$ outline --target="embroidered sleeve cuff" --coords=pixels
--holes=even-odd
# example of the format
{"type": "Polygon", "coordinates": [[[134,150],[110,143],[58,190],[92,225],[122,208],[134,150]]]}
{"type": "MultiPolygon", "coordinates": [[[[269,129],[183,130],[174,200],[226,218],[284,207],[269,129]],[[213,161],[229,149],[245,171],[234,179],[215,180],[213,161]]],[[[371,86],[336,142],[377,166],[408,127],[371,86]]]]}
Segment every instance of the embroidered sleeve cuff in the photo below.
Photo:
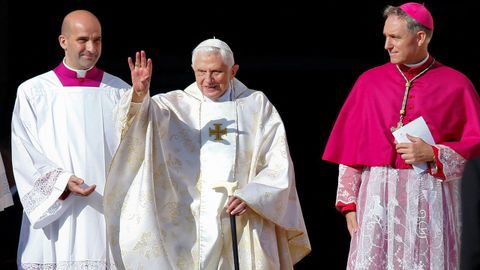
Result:
{"type": "Polygon", "coordinates": [[[346,214],[347,212],[356,211],[356,204],[354,203],[348,203],[346,204],[342,202],[337,202],[336,206],[337,210],[341,212],[342,214],[346,214]]]}

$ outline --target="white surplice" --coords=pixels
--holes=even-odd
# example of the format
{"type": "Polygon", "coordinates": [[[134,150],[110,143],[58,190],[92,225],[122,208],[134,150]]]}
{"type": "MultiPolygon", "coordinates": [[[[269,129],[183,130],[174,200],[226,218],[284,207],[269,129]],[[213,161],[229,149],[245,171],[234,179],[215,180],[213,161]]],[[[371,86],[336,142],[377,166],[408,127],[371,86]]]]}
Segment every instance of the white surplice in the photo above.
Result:
{"type": "Polygon", "coordinates": [[[19,86],[12,121],[12,158],[15,180],[24,211],[18,253],[19,268],[26,269],[105,269],[109,266],[106,245],[105,223],[102,204],[105,179],[109,164],[118,144],[113,127],[112,110],[129,85],[120,79],[105,72],[100,87],[63,87],[53,70],[24,82],[19,86]],[[59,199],[66,187],[69,177],[73,174],[85,180],[85,186],[96,185],[95,191],[87,197],[70,195],[64,200],[59,199]]]}
{"type": "Polygon", "coordinates": [[[4,165],[2,157],[0,155],[0,211],[2,211],[6,208],[12,205],[13,205],[13,201],[12,194],[11,194],[8,182],[4,165]]]}
{"type": "Polygon", "coordinates": [[[118,110],[117,132],[122,133],[122,141],[112,162],[105,189],[105,205],[108,234],[115,263],[127,269],[233,269],[233,257],[229,215],[225,211],[227,196],[225,189],[213,189],[214,184],[230,181],[238,181],[238,188],[234,193],[248,204],[250,210],[236,218],[240,269],[293,269],[293,265],[309,253],[311,249],[295,185],[294,171],[288,148],[284,126],[278,112],[262,92],[251,90],[235,79],[233,86],[226,95],[232,97],[225,101],[213,102],[205,100],[195,83],[185,89],[145,98],[141,105],[130,106],[131,92],[123,97],[118,110]]]}
{"type": "Polygon", "coordinates": [[[460,208],[460,180],[466,160],[460,155],[447,146],[437,145],[439,152],[438,158],[441,163],[446,180],[441,181],[428,173],[419,174],[413,169],[396,169],[389,166],[376,166],[357,168],[340,165],[339,170],[337,201],[346,204],[355,203],[358,226],[358,231],[352,235],[346,270],[407,269],[443,269],[454,270],[458,269],[460,254],[461,213],[460,208]]]}

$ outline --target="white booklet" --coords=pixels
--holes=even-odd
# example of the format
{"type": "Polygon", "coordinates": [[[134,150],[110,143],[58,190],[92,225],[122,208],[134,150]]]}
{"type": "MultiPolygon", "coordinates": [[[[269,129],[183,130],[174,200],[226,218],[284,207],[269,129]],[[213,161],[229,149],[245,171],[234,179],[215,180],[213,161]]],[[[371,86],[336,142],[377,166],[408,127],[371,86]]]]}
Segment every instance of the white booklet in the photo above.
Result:
{"type": "MultiPolygon", "coordinates": [[[[407,138],[407,134],[423,139],[427,143],[433,145],[435,143],[431,133],[425,121],[421,115],[420,117],[409,123],[405,125],[399,129],[393,132],[394,137],[398,143],[410,143],[411,141],[407,138]]],[[[418,174],[428,169],[428,165],[425,163],[418,163],[412,165],[414,170],[418,174]]]]}

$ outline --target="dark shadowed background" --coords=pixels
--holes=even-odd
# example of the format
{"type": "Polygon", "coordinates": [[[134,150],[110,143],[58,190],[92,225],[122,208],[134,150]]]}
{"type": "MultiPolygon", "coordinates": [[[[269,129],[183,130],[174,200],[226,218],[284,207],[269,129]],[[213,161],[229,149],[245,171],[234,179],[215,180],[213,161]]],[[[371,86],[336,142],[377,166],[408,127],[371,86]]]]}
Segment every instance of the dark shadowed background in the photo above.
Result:
{"type": "MultiPolygon", "coordinates": [[[[230,44],[240,69],[236,76],[249,87],[265,92],[280,113],[285,123],[291,153],[295,166],[297,187],[312,247],[312,253],[296,265],[294,269],[345,269],[349,238],[343,216],[334,209],[337,180],[337,166],[320,160],[325,144],[336,117],[356,78],[365,70],[389,60],[384,48],[382,9],[388,4],[399,5],[404,1],[278,1],[274,2],[248,1],[223,2],[213,1],[41,1],[32,2],[0,0],[0,109],[1,125],[0,140],[3,156],[9,169],[11,115],[18,85],[25,80],[56,67],[63,58],[63,52],[58,43],[61,22],[67,13],[78,8],[88,9],[98,16],[103,26],[103,54],[97,66],[130,82],[127,58],[139,50],[145,50],[154,63],[154,74],[151,94],[184,88],[195,80],[190,67],[192,49],[203,39],[216,37],[230,44]]],[[[479,50],[476,41],[478,11],[460,1],[430,1],[424,1],[435,19],[435,32],[429,50],[437,60],[465,73],[479,89],[480,85],[479,50]]],[[[22,208],[15,194],[15,205],[0,213],[1,240],[0,269],[15,269],[15,259],[22,208]]],[[[351,137],[355,140],[355,130],[351,137]]]]}

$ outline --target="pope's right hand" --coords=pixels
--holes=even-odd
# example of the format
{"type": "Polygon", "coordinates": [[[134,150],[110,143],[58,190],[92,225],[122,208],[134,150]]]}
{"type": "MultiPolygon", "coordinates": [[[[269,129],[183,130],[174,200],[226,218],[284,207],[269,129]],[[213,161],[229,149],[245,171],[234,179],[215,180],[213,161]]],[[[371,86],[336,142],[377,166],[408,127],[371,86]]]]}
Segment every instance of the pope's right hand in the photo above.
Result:
{"type": "Polygon", "coordinates": [[[152,60],[146,58],[146,54],[143,50],[140,52],[136,52],[135,61],[135,64],[130,56],[128,59],[128,62],[131,73],[132,85],[134,92],[132,96],[132,101],[137,103],[141,103],[149,90],[151,80],[152,72],[152,60]]]}

